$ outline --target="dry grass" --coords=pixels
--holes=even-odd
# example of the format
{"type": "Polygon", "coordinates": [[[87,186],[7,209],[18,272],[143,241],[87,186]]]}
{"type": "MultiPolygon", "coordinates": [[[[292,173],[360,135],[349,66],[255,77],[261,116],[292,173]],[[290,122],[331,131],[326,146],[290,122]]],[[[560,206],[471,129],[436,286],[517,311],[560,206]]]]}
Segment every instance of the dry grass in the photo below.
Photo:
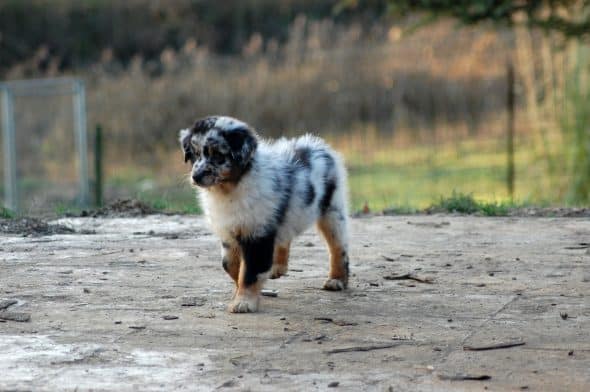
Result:
{"type": "Polygon", "coordinates": [[[301,18],[293,25],[289,42],[283,48],[267,43],[267,52],[261,53],[254,37],[243,58],[219,58],[190,43],[180,52],[169,50],[162,53],[161,76],[151,78],[139,57],[128,71],[114,74],[109,71],[111,64],[102,64],[86,75],[89,81],[89,111],[91,123],[101,123],[118,145],[129,146],[136,155],[159,148],[169,148],[175,143],[170,134],[190,123],[197,117],[213,113],[227,113],[244,119],[260,128],[265,135],[275,136],[308,130],[320,133],[346,134],[349,130],[370,125],[383,134],[406,133],[411,140],[460,138],[470,135],[497,133],[503,130],[486,127],[489,117],[502,113],[505,87],[503,73],[507,53],[498,34],[491,31],[470,29],[458,31],[447,21],[403,39],[384,39],[377,42],[361,41],[354,27],[345,30],[328,22],[308,22],[301,18]]]}

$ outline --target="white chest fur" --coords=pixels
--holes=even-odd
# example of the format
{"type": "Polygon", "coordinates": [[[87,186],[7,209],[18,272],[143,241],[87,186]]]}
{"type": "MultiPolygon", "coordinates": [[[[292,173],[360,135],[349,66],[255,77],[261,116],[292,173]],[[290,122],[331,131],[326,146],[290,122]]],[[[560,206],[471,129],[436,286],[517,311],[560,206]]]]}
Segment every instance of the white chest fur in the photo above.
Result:
{"type": "Polygon", "coordinates": [[[251,170],[240,182],[236,188],[226,193],[216,190],[200,190],[200,199],[211,228],[216,234],[222,238],[234,237],[239,234],[244,235],[251,235],[262,234],[266,222],[271,221],[277,202],[276,196],[273,191],[271,176],[261,174],[262,168],[258,165],[254,165],[251,170]]]}

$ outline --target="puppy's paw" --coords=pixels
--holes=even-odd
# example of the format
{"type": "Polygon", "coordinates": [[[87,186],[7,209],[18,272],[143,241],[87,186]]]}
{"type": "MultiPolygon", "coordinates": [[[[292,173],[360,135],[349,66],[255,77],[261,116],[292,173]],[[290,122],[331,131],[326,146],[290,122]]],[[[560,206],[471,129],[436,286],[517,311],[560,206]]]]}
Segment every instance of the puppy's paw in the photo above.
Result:
{"type": "Polygon", "coordinates": [[[281,277],[287,273],[288,267],[287,265],[283,264],[276,264],[276,263],[272,265],[272,268],[270,272],[270,279],[276,279],[281,277]]]}
{"type": "Polygon", "coordinates": [[[329,278],[324,283],[323,288],[324,290],[333,291],[340,291],[346,289],[346,283],[339,279],[329,278]]]}
{"type": "Polygon", "coordinates": [[[228,307],[228,311],[232,313],[248,313],[257,312],[259,303],[259,298],[256,296],[236,296],[232,301],[228,307]]]}

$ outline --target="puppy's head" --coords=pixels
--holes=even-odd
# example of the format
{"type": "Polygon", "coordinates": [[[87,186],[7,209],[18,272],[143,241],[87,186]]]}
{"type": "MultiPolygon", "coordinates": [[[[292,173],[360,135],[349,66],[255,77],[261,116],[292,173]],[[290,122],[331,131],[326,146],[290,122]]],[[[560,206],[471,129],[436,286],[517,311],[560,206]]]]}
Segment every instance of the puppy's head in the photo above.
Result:
{"type": "Polygon", "coordinates": [[[180,141],[184,154],[185,162],[191,161],[192,167],[191,177],[193,184],[203,187],[209,187],[221,184],[237,184],[250,167],[252,157],[257,147],[257,135],[248,125],[231,117],[215,116],[210,116],[196,121],[192,127],[180,131],[180,141]]]}

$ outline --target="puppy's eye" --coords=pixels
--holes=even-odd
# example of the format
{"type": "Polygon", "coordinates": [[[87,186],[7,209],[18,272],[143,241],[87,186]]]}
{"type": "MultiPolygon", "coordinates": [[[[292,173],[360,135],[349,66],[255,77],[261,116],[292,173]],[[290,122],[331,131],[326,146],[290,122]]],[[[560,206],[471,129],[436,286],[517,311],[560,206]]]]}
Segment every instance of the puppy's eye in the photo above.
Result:
{"type": "Polygon", "coordinates": [[[192,150],[193,151],[196,158],[199,159],[201,155],[201,150],[198,144],[195,142],[191,140],[191,144],[192,150]]]}
{"type": "Polygon", "coordinates": [[[210,159],[214,162],[218,164],[220,164],[224,162],[225,161],[225,157],[224,155],[217,151],[212,151],[210,155],[210,159]]]}

